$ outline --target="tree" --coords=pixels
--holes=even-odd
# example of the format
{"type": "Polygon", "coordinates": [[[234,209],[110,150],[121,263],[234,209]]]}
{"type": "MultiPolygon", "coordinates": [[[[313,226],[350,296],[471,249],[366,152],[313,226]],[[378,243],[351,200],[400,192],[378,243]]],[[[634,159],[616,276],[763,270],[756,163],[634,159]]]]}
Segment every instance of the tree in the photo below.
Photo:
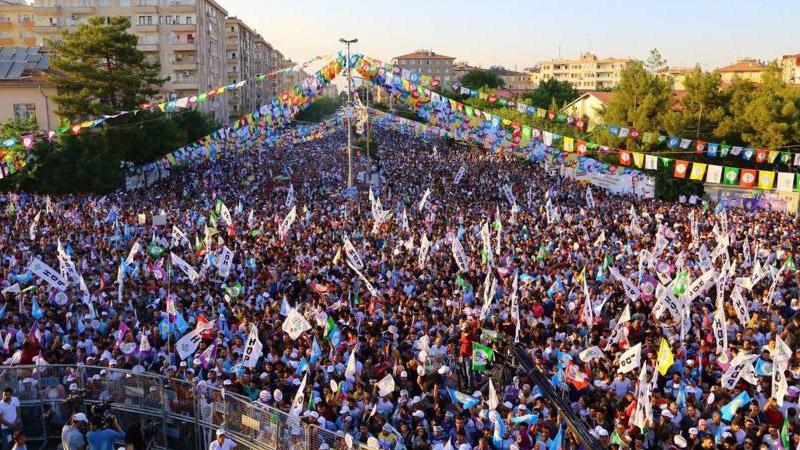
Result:
{"type": "Polygon", "coordinates": [[[130,25],[129,19],[124,17],[114,17],[109,20],[103,17],[91,17],[87,23],[81,25],[73,32],[65,30],[59,40],[46,41],[52,52],[50,60],[50,70],[47,75],[48,80],[58,86],[58,94],[52,98],[59,107],[58,114],[68,120],[114,113],[122,110],[130,110],[158,92],[152,88],[166,81],[159,77],[159,65],[145,62],[143,53],[136,48],[138,40],[137,35],[126,32],[130,25]]]}
{"type": "Polygon", "coordinates": [[[735,77],[730,86],[725,89],[725,94],[728,99],[727,106],[727,113],[722,119],[714,131],[713,136],[723,142],[734,145],[743,145],[746,143],[742,139],[742,135],[754,132],[749,122],[745,119],[743,113],[750,103],[755,95],[757,87],[753,82],[736,78],[735,77]]]}
{"type": "Polygon", "coordinates": [[[554,101],[556,105],[563,105],[568,103],[579,97],[578,91],[568,81],[560,81],[553,79],[548,79],[537,86],[532,93],[525,96],[533,106],[540,108],[548,108],[554,101]]]}
{"type": "Polygon", "coordinates": [[[650,54],[648,58],[644,64],[645,69],[652,73],[656,73],[662,68],[666,67],[667,62],[662,56],[657,48],[655,48],[650,50],[650,54]]]}
{"type": "MultiPolygon", "coordinates": [[[[670,93],[667,83],[654,74],[647,72],[641,62],[635,62],[625,67],[622,71],[619,86],[614,90],[615,94],[601,113],[605,123],[631,127],[640,130],[656,130],[660,127],[664,113],[670,106],[670,93]]],[[[598,143],[618,146],[620,140],[606,133],[598,133],[598,143]]],[[[638,141],[629,140],[628,148],[638,148],[638,141]]]]}
{"type": "Polygon", "coordinates": [[[742,121],[746,124],[748,129],[744,130],[741,135],[742,140],[747,144],[754,147],[779,147],[800,142],[800,93],[797,89],[788,87],[783,83],[780,70],[776,63],[771,63],[761,76],[761,83],[757,88],[749,104],[740,112],[742,121]]]}
{"type": "Polygon", "coordinates": [[[461,85],[476,90],[482,88],[496,89],[504,86],[504,81],[496,74],[487,70],[475,69],[464,75],[461,80],[461,85]]]}
{"type": "MultiPolygon", "coordinates": [[[[313,102],[308,108],[307,108],[302,111],[296,116],[296,120],[303,122],[319,122],[335,112],[342,103],[340,97],[333,98],[329,97],[323,97],[313,102]]],[[[374,107],[377,105],[370,105],[374,107]]]]}
{"type": "Polygon", "coordinates": [[[679,106],[676,110],[670,109],[664,116],[664,128],[669,134],[688,137],[692,136],[696,139],[706,138],[710,136],[725,117],[727,113],[726,105],[730,98],[720,89],[721,79],[719,72],[703,72],[698,65],[693,71],[687,74],[684,82],[685,94],[680,101],[679,106]]]}

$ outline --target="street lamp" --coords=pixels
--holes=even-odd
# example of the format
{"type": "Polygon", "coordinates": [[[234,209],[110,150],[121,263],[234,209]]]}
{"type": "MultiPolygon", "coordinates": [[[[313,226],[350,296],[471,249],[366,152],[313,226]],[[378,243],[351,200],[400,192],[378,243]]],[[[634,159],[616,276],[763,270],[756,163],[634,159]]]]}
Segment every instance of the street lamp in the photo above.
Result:
{"type": "Polygon", "coordinates": [[[348,171],[347,184],[348,188],[353,187],[352,158],[352,148],[351,125],[351,120],[350,116],[352,112],[351,86],[352,84],[350,62],[350,44],[357,43],[358,39],[356,38],[349,40],[340,37],[339,41],[347,46],[347,58],[346,62],[347,72],[347,100],[348,104],[347,125],[348,132],[347,135],[348,159],[348,171]]]}

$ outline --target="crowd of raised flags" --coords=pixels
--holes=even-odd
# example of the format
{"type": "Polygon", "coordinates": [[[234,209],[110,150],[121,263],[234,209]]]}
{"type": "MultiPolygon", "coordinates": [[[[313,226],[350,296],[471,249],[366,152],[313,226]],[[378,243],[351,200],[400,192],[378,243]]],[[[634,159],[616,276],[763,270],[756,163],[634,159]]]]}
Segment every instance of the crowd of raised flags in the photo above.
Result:
{"type": "Polygon", "coordinates": [[[0,239],[2,294],[0,340],[6,364],[87,364],[154,372],[195,382],[200,393],[213,385],[345,436],[345,442],[387,449],[440,449],[553,450],[582,447],[555,407],[520,365],[511,364],[511,345],[521,345],[602,445],[615,448],[724,448],[796,450],[799,445],[800,305],[794,253],[800,242],[799,220],[781,213],[717,209],[616,196],[539,169],[523,158],[458,147],[434,134],[375,123],[380,162],[356,156],[356,171],[378,173],[378,184],[345,191],[346,170],[343,132],[328,132],[274,146],[231,139],[219,145],[241,145],[144,189],[105,196],[49,197],[7,194],[0,239]]]}

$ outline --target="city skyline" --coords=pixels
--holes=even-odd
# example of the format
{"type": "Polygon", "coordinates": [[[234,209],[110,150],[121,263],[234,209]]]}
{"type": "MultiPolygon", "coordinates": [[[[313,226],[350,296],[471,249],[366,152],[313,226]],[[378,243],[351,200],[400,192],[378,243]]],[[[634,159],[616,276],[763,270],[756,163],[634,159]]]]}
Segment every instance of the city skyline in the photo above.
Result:
{"type": "Polygon", "coordinates": [[[707,1],[700,4],[684,0],[667,3],[653,2],[630,3],[621,1],[600,3],[580,0],[569,4],[537,2],[533,4],[517,1],[504,2],[502,8],[489,8],[475,1],[425,3],[414,0],[405,2],[400,6],[381,2],[377,4],[347,0],[334,4],[312,1],[293,3],[265,0],[257,11],[265,11],[267,15],[253,14],[251,1],[243,0],[219,0],[229,13],[243,19],[295,62],[342,49],[339,37],[360,39],[352,50],[385,60],[423,47],[477,66],[501,65],[509,69],[521,70],[546,59],[577,57],[580,53],[589,51],[603,57],[646,59],[651,48],[658,48],[670,67],[693,66],[698,63],[706,70],[721,67],[746,57],[770,61],[787,54],[800,53],[800,47],[788,21],[781,19],[800,12],[800,3],[784,1],[761,4],[744,1],[707,1]],[[492,15],[488,10],[502,11],[492,15]]]}

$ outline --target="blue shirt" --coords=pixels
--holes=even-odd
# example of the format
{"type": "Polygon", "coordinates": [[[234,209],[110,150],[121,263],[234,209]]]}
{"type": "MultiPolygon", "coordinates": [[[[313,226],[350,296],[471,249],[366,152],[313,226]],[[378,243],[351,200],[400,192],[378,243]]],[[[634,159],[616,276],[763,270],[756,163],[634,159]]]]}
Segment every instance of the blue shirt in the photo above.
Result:
{"type": "Polygon", "coordinates": [[[92,431],[87,433],[88,448],[91,450],[114,450],[113,442],[118,439],[121,440],[125,438],[125,433],[123,432],[112,429],[104,429],[97,431],[92,431]]]}

